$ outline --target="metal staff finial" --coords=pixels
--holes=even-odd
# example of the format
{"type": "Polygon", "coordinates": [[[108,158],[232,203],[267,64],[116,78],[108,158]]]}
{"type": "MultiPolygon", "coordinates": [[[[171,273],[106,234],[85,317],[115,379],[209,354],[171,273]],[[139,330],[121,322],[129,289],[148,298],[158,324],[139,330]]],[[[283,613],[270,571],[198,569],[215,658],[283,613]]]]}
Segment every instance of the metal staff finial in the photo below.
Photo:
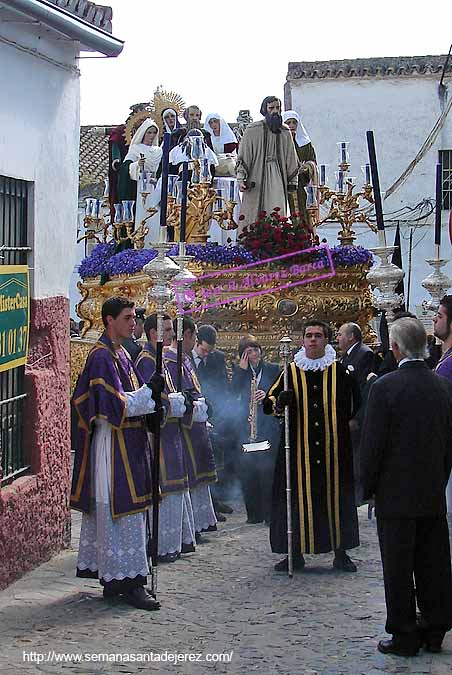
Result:
{"type": "MultiPolygon", "coordinates": [[[[287,527],[288,557],[288,577],[293,578],[293,541],[292,518],[292,508],[291,497],[292,491],[291,484],[290,461],[290,430],[289,407],[287,404],[284,409],[285,445],[286,481],[287,527]]],[[[280,356],[283,362],[284,391],[288,391],[288,366],[291,353],[291,345],[292,341],[289,336],[284,336],[280,341],[280,356]]]]}

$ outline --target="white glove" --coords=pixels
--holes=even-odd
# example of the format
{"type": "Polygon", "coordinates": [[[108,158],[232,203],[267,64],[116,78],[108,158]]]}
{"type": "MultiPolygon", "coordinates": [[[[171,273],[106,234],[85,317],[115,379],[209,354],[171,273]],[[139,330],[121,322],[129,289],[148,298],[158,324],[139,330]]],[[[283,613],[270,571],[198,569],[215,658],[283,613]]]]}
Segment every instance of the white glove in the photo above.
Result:
{"type": "Polygon", "coordinates": [[[193,422],[197,422],[202,423],[207,422],[208,417],[207,409],[208,411],[207,405],[204,398],[202,397],[194,401],[193,422]]]}
{"type": "Polygon", "coordinates": [[[178,418],[182,418],[186,412],[185,399],[182,393],[178,392],[168,393],[168,397],[170,404],[170,417],[178,418]]]}

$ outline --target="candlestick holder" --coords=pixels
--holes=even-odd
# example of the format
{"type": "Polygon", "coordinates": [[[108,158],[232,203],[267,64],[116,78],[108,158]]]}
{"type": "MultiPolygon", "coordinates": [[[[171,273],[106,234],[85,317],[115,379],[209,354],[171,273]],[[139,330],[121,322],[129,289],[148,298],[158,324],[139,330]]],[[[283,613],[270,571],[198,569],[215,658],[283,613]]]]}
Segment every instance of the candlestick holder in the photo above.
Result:
{"type": "Polygon", "coordinates": [[[388,325],[394,320],[394,309],[398,307],[403,303],[404,299],[403,295],[396,293],[395,289],[404,276],[404,271],[389,261],[389,258],[397,248],[393,246],[371,248],[370,251],[380,258],[380,264],[371,268],[366,277],[368,281],[373,287],[373,303],[376,308],[381,311],[385,311],[388,325]]]}
{"type": "MultiPolygon", "coordinates": [[[[340,154],[339,159],[337,177],[337,189],[333,190],[323,183],[317,187],[320,194],[319,204],[329,203],[329,211],[327,216],[321,220],[312,207],[309,212],[313,225],[318,227],[327,221],[337,221],[341,227],[338,236],[341,245],[352,245],[357,236],[353,229],[354,223],[365,223],[372,231],[377,232],[375,224],[371,222],[361,202],[366,200],[370,205],[374,203],[372,186],[367,182],[359,192],[354,192],[356,186],[353,178],[347,176],[350,166],[348,151],[348,143],[343,142],[338,144],[340,154]]],[[[325,170],[322,179],[326,179],[325,170]]]]}
{"type": "MultiPolygon", "coordinates": [[[[186,241],[192,243],[207,243],[210,224],[211,220],[216,220],[221,228],[225,230],[232,230],[238,227],[233,218],[233,212],[237,203],[233,200],[225,198],[219,195],[209,182],[194,183],[188,188],[187,197],[186,241]],[[223,202],[223,207],[213,211],[215,202],[223,202]]],[[[176,239],[179,239],[180,225],[180,205],[178,205],[171,223],[175,227],[176,239]]]]}
{"type": "Polygon", "coordinates": [[[110,206],[107,194],[101,199],[90,198],[86,199],[86,209],[83,223],[86,233],[77,239],[77,243],[86,240],[87,242],[94,241],[97,243],[106,243],[109,236],[110,220],[110,206]]]}
{"type": "Polygon", "coordinates": [[[360,199],[373,203],[372,187],[366,186],[360,192],[354,193],[355,186],[352,181],[346,178],[344,181],[345,192],[332,190],[327,186],[319,186],[320,196],[320,204],[330,202],[328,215],[316,224],[318,226],[327,221],[337,221],[341,226],[338,236],[341,245],[352,245],[357,235],[353,229],[354,223],[365,223],[372,231],[377,232],[375,224],[370,221],[369,217],[360,204],[360,199]]]}
{"type": "Polygon", "coordinates": [[[425,261],[435,270],[420,283],[428,292],[431,296],[431,299],[426,303],[429,310],[437,311],[441,300],[451,286],[452,282],[450,278],[440,269],[448,263],[447,259],[438,258],[428,259],[425,261]]]}

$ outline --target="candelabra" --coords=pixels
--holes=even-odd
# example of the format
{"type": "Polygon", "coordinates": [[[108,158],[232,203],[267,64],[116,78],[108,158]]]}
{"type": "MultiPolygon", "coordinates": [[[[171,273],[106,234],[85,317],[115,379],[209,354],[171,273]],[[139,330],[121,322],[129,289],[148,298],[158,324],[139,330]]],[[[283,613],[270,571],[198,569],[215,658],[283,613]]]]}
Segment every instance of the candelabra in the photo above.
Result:
{"type": "MultiPolygon", "coordinates": [[[[230,198],[226,199],[213,188],[209,182],[192,183],[188,191],[188,196],[186,230],[186,242],[207,244],[209,227],[211,220],[217,221],[220,227],[225,230],[237,229],[237,225],[233,217],[233,212],[237,202],[230,198]]],[[[176,240],[179,236],[180,220],[180,209],[173,208],[168,223],[174,225],[176,233],[176,240]]]]}
{"type": "Polygon", "coordinates": [[[135,229],[134,211],[135,201],[131,200],[125,200],[120,203],[114,204],[115,214],[113,225],[113,236],[116,242],[121,245],[131,242],[134,248],[140,249],[144,247],[144,242],[148,229],[145,224],[146,218],[140,223],[139,227],[135,229]]]}
{"type": "Polygon", "coordinates": [[[380,264],[373,267],[367,275],[367,279],[374,288],[373,293],[373,304],[378,310],[385,311],[388,325],[394,320],[394,309],[401,305],[404,300],[403,295],[396,293],[395,289],[404,276],[404,271],[389,261],[389,256],[391,256],[398,247],[391,246],[381,247],[369,249],[380,258],[380,264]]]}
{"type": "Polygon", "coordinates": [[[350,166],[347,141],[339,144],[339,158],[335,189],[331,189],[327,184],[326,165],[320,165],[319,187],[311,182],[305,189],[307,196],[306,206],[313,225],[317,227],[327,221],[335,221],[342,225],[337,237],[342,245],[352,245],[357,236],[353,228],[355,223],[365,223],[372,231],[376,232],[377,228],[370,220],[368,215],[360,203],[362,199],[370,204],[374,203],[372,187],[370,177],[370,169],[368,163],[362,168],[365,178],[365,184],[360,192],[355,192],[355,178],[348,176],[350,166]],[[329,212],[325,218],[319,220],[318,211],[319,205],[329,202],[329,212]]]}
{"type": "Polygon", "coordinates": [[[87,198],[86,201],[85,215],[83,223],[86,233],[77,239],[77,243],[86,240],[87,242],[94,241],[97,243],[106,243],[109,234],[110,218],[110,210],[108,186],[108,179],[106,179],[104,195],[101,199],[95,198],[87,198]]]}

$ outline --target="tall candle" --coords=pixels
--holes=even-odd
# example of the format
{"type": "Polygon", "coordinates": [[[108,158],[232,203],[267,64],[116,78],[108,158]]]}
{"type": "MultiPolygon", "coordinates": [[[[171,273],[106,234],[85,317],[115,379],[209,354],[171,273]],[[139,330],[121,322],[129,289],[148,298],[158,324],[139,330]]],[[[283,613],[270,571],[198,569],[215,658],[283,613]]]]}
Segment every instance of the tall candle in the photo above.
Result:
{"type": "Polygon", "coordinates": [[[370,165],[367,163],[366,163],[364,168],[365,176],[365,181],[366,185],[370,185],[371,183],[371,174],[370,165]]]}
{"type": "Polygon", "coordinates": [[[326,166],[325,164],[321,164],[320,167],[320,185],[325,185],[326,181],[326,166]]]}
{"type": "Polygon", "coordinates": [[[341,162],[345,163],[347,160],[347,146],[346,142],[341,142],[341,162]]]}
{"type": "Polygon", "coordinates": [[[168,179],[169,157],[171,133],[165,132],[163,140],[162,169],[161,180],[161,190],[160,213],[160,226],[166,226],[167,209],[168,187],[168,179]]]}
{"type": "Polygon", "coordinates": [[[370,164],[374,199],[376,216],[377,226],[378,230],[383,231],[385,230],[384,223],[381,196],[378,171],[375,147],[374,136],[373,131],[369,130],[366,133],[370,164]]]}
{"type": "Polygon", "coordinates": [[[436,190],[435,197],[436,201],[435,210],[435,244],[440,247],[441,241],[441,228],[442,186],[442,166],[439,162],[436,165],[436,190]]]}
{"type": "Polygon", "coordinates": [[[180,242],[185,242],[186,234],[186,228],[187,206],[188,182],[188,162],[183,162],[182,175],[181,200],[180,223],[180,242]]]}

